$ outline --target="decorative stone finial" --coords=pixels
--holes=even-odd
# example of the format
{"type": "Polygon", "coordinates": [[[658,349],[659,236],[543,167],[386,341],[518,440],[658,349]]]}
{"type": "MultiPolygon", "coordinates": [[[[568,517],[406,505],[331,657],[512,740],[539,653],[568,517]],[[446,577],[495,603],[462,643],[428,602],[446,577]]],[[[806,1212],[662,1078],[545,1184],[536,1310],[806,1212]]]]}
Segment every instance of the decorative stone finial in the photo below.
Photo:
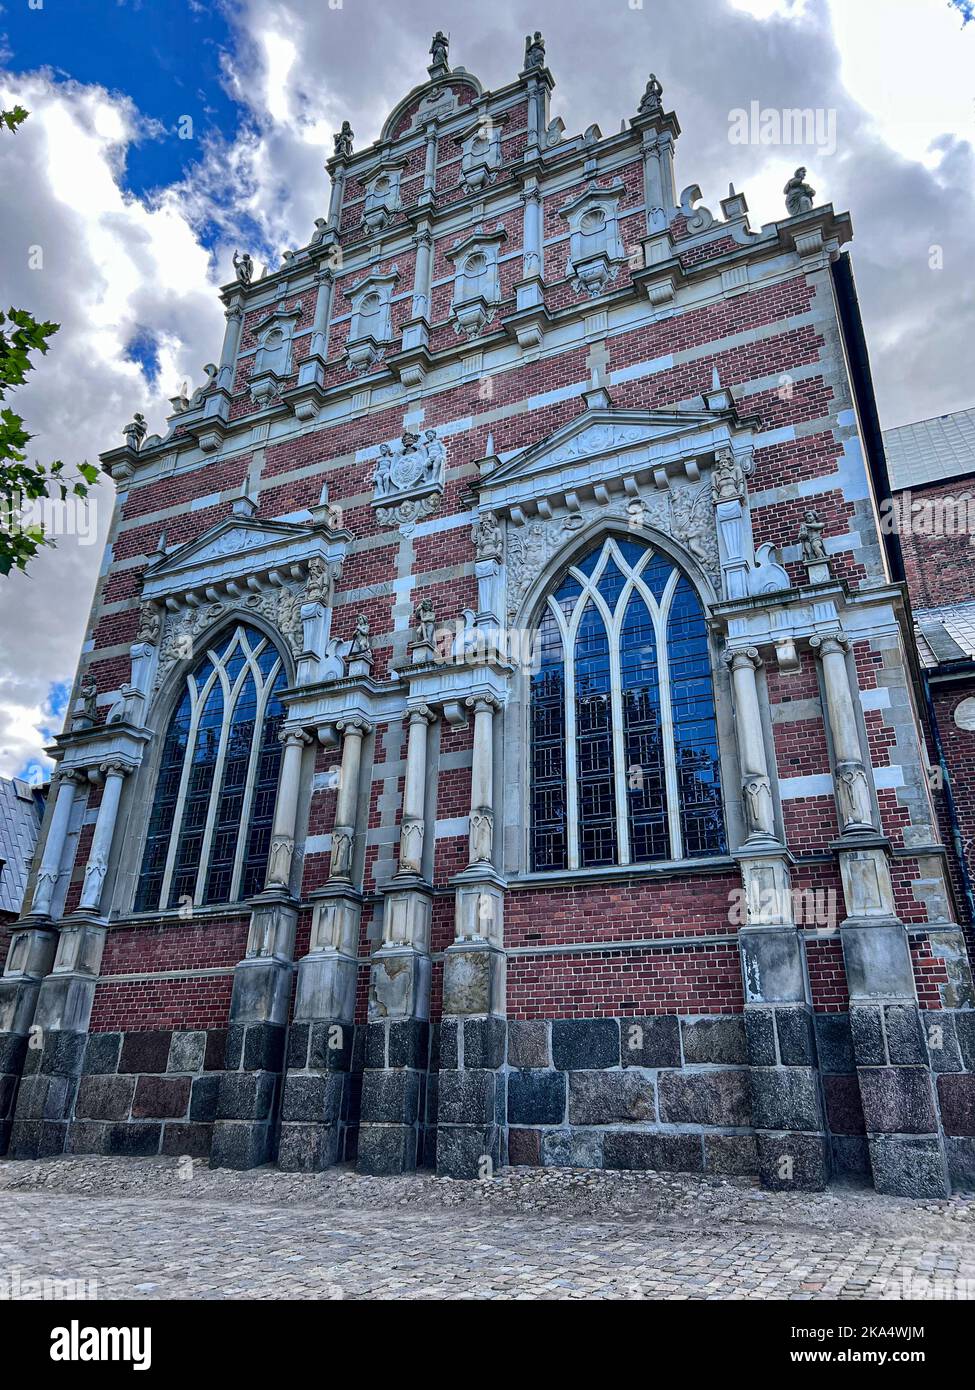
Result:
{"type": "Polygon", "coordinates": [[[344,120],[342,124],[340,131],[333,136],[335,157],[346,158],[350,157],[352,153],[352,145],[354,133],[348,120],[344,120]]]}
{"type": "Polygon", "coordinates": [[[253,262],[249,253],[245,252],[241,255],[235,250],[233,258],[233,263],[238,282],[244,286],[249,286],[253,276],[253,262]]]}
{"type": "Polygon", "coordinates": [[[651,73],[637,111],[640,116],[655,115],[662,111],[662,86],[655,74],[651,73]]]}
{"type": "Polygon", "coordinates": [[[791,217],[810,211],[813,206],[813,201],[816,195],[814,190],[805,180],[807,171],[805,167],[799,167],[786,185],[783,191],[785,196],[787,213],[791,217]]]}

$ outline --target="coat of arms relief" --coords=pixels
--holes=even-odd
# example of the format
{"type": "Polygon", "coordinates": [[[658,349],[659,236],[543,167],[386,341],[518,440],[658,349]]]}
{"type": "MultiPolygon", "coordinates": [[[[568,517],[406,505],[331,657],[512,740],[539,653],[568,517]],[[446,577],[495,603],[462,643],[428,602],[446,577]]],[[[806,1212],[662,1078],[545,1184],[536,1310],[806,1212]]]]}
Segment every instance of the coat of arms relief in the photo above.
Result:
{"type": "Polygon", "coordinates": [[[373,477],[374,491],[372,505],[381,524],[398,527],[405,536],[418,522],[435,510],[444,494],[446,450],[433,429],[426,429],[422,435],[407,429],[396,444],[382,444],[373,477]]]}

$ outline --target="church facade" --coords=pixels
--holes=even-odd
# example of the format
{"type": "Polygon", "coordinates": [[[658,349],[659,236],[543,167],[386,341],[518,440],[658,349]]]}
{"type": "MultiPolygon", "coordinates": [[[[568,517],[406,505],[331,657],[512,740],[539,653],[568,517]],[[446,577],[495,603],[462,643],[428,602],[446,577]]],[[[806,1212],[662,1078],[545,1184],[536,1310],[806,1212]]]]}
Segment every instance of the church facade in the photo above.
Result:
{"type": "Polygon", "coordinates": [[[794,175],[782,220],[752,229],[744,196],[732,188],[714,212],[674,176],[680,125],[653,76],[618,134],[569,135],[548,104],[554,83],[540,34],[529,38],[518,77],[488,93],[436,35],[426,79],[394,107],[376,144],[358,151],[348,124],[335,138],[329,205],[307,244],[256,279],[250,256],[236,256],[221,354],[199,389],[176,398],[162,437],[137,416],[102,461],[117,489],[112,526],[33,872],[0,983],[0,1145],[15,1157],[71,1152],[208,1156],[212,1165],[317,1170],[347,1160],[376,1175],[429,1167],[450,1178],[485,1177],[504,1162],[757,1175],[766,1187],[821,1189],[833,1175],[864,1174],[884,1193],[930,1196],[975,1184],[975,1012],[957,868],[929,737],[909,608],[879,517],[888,483],[848,250],[852,223],[794,175]]]}

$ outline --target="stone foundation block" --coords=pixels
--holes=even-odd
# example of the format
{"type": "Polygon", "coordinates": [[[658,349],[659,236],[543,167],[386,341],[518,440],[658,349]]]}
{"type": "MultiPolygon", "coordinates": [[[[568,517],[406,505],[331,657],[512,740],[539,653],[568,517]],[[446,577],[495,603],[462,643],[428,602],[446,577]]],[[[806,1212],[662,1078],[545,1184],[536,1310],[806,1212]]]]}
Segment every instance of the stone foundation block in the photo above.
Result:
{"type": "Polygon", "coordinates": [[[172,1039],[172,1033],[168,1031],[147,1031],[143,1032],[126,1032],[123,1036],[123,1040],[118,1068],[119,1072],[130,1073],[163,1073],[167,1070],[172,1039]]]}
{"type": "Polygon", "coordinates": [[[870,1135],[868,1142],[875,1190],[886,1195],[917,1198],[937,1198],[947,1196],[949,1188],[945,1158],[939,1139],[932,1137],[921,1138],[897,1134],[870,1135]]]}
{"type": "Polygon", "coordinates": [[[374,1176],[394,1175],[415,1170],[417,1160],[417,1130],[415,1125],[362,1123],[360,1127],[358,1139],[357,1172],[374,1176]]]}
{"type": "Polygon", "coordinates": [[[187,1115],[190,1100],[191,1078],[184,1076],[178,1077],[146,1075],[138,1077],[132,1111],[133,1119],[153,1118],[170,1119],[184,1119],[187,1115]]]}
{"type": "Polygon", "coordinates": [[[436,1171],[438,1176],[462,1180],[482,1179],[492,1176],[502,1164],[502,1132],[497,1125],[442,1125],[438,1127],[436,1149],[436,1171]]]}
{"type": "Polygon", "coordinates": [[[691,1172],[702,1172],[704,1168],[703,1141],[701,1136],[617,1131],[607,1131],[603,1140],[603,1166],[609,1169],[691,1172]]]}
{"type": "Polygon", "coordinates": [[[281,1129],[277,1164],[283,1171],[306,1172],[322,1171],[334,1165],[339,1159],[340,1131],[338,1123],[283,1123],[281,1129]]]}
{"type": "Polygon", "coordinates": [[[247,1170],[269,1162],[270,1152],[269,1126],[262,1122],[233,1121],[219,1120],[213,1125],[210,1155],[210,1168],[224,1167],[236,1170],[247,1170]]]}
{"type": "Polygon", "coordinates": [[[552,1065],[550,1033],[550,1024],[545,1020],[531,1021],[522,1021],[510,1020],[507,1025],[508,1039],[508,1061],[511,1066],[517,1068],[546,1068],[552,1065]]]}
{"type": "Polygon", "coordinates": [[[926,1067],[860,1067],[859,1083],[866,1129],[868,1133],[897,1134],[933,1134],[937,1128],[930,1074],[926,1067]]]}
{"type": "Polygon", "coordinates": [[[366,1071],[363,1076],[361,1107],[361,1120],[363,1124],[411,1125],[416,1122],[419,1114],[420,1080],[418,1073],[412,1070],[402,1070],[366,1071]]]}
{"type": "Polygon", "coordinates": [[[574,1125],[605,1124],[627,1121],[652,1121],[656,1118],[655,1105],[655,1089],[653,1079],[643,1072],[629,1070],[616,1072],[602,1071],[574,1071],[569,1074],[569,1122],[574,1125]]]}
{"type": "Polygon", "coordinates": [[[816,1073],[810,1069],[796,1067],[760,1069],[752,1067],[750,1074],[752,1124],[757,1130],[780,1131],[820,1131],[823,1126],[816,1073]]]}
{"type": "Polygon", "coordinates": [[[112,1074],[118,1071],[123,1038],[122,1033],[93,1033],[88,1036],[83,1065],[83,1071],[87,1074],[112,1074]]]}
{"type": "Polygon", "coordinates": [[[556,1071],[540,1071],[531,1070],[512,1072],[509,1077],[508,1092],[508,1121],[510,1125],[529,1125],[562,1124],[566,1120],[567,1081],[565,1073],[556,1071]]]}
{"type": "Polygon", "coordinates": [[[568,1071],[617,1067],[621,1064],[620,1029],[617,1019],[557,1019],[552,1022],[552,1044],[553,1062],[556,1069],[568,1071]]]}
{"type": "Polygon", "coordinates": [[[829,1131],[835,1136],[863,1135],[866,1131],[857,1075],[824,1075],[822,1082],[829,1131]]]}
{"type": "Polygon", "coordinates": [[[667,1123],[743,1127],[751,1124],[751,1094],[747,1072],[743,1070],[705,1073],[665,1072],[658,1079],[660,1120],[667,1123]]]}
{"type": "Polygon", "coordinates": [[[779,1190],[822,1191],[827,1186],[829,1178],[829,1150],[825,1136],[803,1133],[784,1132],[772,1134],[759,1133],[757,1137],[760,1184],[767,1190],[779,1190]]]}
{"type": "Polygon", "coordinates": [[[317,1125],[335,1125],[340,1119],[344,1078],[342,1074],[328,1073],[289,1073],[286,1079],[281,1114],[282,1120],[311,1123],[317,1125]]]}
{"type": "Polygon", "coordinates": [[[172,1034],[167,1070],[176,1073],[198,1073],[203,1069],[207,1034],[201,1031],[177,1031],[172,1034]]]}
{"type": "Polygon", "coordinates": [[[749,1176],[758,1174],[758,1158],[757,1141],[755,1135],[738,1135],[704,1134],[704,1164],[706,1173],[734,1176],[749,1176]]]}
{"type": "Polygon", "coordinates": [[[117,1156],[154,1156],[160,1152],[163,1126],[159,1123],[139,1122],[107,1124],[104,1136],[104,1153],[117,1156]]]}
{"type": "Polygon", "coordinates": [[[956,1137],[975,1137],[975,1073],[951,1074],[938,1076],[937,1087],[940,1112],[945,1134],[956,1137]]]}
{"type": "MultiPolygon", "coordinates": [[[[743,1018],[730,1016],[714,1016],[681,1020],[680,1029],[682,1035],[685,1065],[702,1064],[733,1065],[742,1064],[748,1061],[743,1018]]],[[[668,1066],[680,1066],[680,1058],[675,1062],[663,1062],[655,1065],[668,1066]]]]}
{"type": "Polygon", "coordinates": [[[201,1158],[207,1158],[210,1154],[212,1130],[209,1124],[181,1123],[166,1123],[163,1128],[161,1153],[167,1156],[201,1158]]]}
{"type": "MultiPolygon", "coordinates": [[[[136,1085],[136,1076],[104,1075],[93,1075],[83,1076],[79,1085],[75,1113],[79,1119],[121,1121],[130,1117],[136,1085]]],[[[75,1146],[74,1152],[82,1152],[75,1146]]]]}
{"type": "Polygon", "coordinates": [[[655,1068],[681,1066],[681,1035],[680,1024],[676,1015],[663,1015],[620,1019],[621,1059],[623,1067],[655,1068]]]}
{"type": "Polygon", "coordinates": [[[542,1130],[541,1147],[541,1163],[545,1166],[572,1167],[591,1169],[601,1169],[604,1164],[604,1145],[605,1131],[595,1130],[542,1130]]]}
{"type": "Polygon", "coordinates": [[[541,1131],[537,1129],[523,1128],[508,1128],[508,1161],[511,1166],[541,1166],[541,1131]]]}

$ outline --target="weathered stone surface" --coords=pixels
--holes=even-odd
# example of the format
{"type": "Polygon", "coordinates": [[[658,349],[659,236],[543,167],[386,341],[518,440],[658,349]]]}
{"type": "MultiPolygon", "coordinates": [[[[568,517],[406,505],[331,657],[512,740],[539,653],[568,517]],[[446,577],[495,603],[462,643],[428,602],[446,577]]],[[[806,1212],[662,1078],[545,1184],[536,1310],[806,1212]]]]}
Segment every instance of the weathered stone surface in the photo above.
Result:
{"type": "Polygon", "coordinates": [[[605,1168],[684,1172],[702,1172],[704,1166],[702,1137],[698,1135],[648,1133],[637,1131],[607,1131],[603,1141],[603,1162],[605,1168]]]}
{"type": "Polygon", "coordinates": [[[620,1065],[620,1041],[619,1022],[614,1019],[559,1019],[552,1022],[552,1046],[554,1067],[565,1071],[616,1067],[620,1065]]]}
{"type": "Polygon", "coordinates": [[[915,1006],[901,1005],[892,1005],[885,1008],[885,1018],[888,1052],[891,1063],[897,1065],[927,1065],[928,1061],[926,1043],[919,1010],[915,1006]]]}
{"type": "Polygon", "coordinates": [[[392,1068],[407,1067],[425,1070],[428,1064],[429,1048],[429,1026],[427,1022],[413,1018],[388,1020],[388,1066],[392,1068]]]}
{"type": "Polygon", "coordinates": [[[945,1151],[952,1191],[975,1192],[975,1139],[947,1137],[945,1141],[945,1151]]]}
{"type": "Polygon", "coordinates": [[[721,1175],[750,1176],[758,1173],[758,1155],[755,1135],[704,1134],[705,1171],[721,1175]]]}
{"type": "Polygon", "coordinates": [[[623,1067],[639,1067],[651,1069],[666,1067],[680,1067],[681,1060],[680,1023],[676,1015],[661,1015],[620,1019],[621,1060],[623,1067]]]}
{"type": "Polygon", "coordinates": [[[164,1125],[161,1147],[161,1154],[172,1156],[187,1156],[197,1158],[207,1158],[210,1152],[212,1130],[208,1124],[169,1122],[164,1125]]]}
{"type": "MultiPolygon", "coordinates": [[[[699,1064],[738,1065],[748,1061],[744,1019],[740,1016],[715,1015],[694,1019],[682,1018],[680,1024],[683,1043],[685,1065],[699,1064]]],[[[677,1063],[660,1063],[656,1065],[681,1065],[677,1063]]]]}
{"type": "Polygon", "coordinates": [[[926,1067],[889,1067],[861,1068],[858,1074],[866,1129],[868,1133],[897,1134],[928,1134],[935,1132],[936,1124],[931,1085],[931,1077],[926,1067]]]}
{"type": "Polygon", "coordinates": [[[158,1154],[160,1149],[163,1126],[159,1123],[147,1122],[112,1123],[106,1126],[103,1151],[107,1154],[125,1156],[148,1156],[158,1154]]]}
{"type": "Polygon", "coordinates": [[[857,1135],[832,1135],[830,1143],[833,1175],[842,1176],[854,1174],[869,1177],[871,1173],[869,1147],[865,1136],[857,1135]]]}
{"type": "Polygon", "coordinates": [[[494,1122],[495,1090],[495,1072],[488,1070],[464,1070],[443,1071],[439,1080],[438,1124],[483,1125],[494,1122]]]}
{"type": "Polygon", "coordinates": [[[885,1066],[888,1060],[884,1042],[880,1006],[856,1006],[850,1010],[850,1024],[855,1058],[858,1066],[885,1066]]]}
{"type": "Polygon", "coordinates": [[[835,1135],[861,1135],[866,1132],[857,1075],[825,1075],[822,1081],[829,1130],[835,1135]]]}
{"type": "Polygon", "coordinates": [[[228,1029],[209,1029],[206,1035],[206,1046],[204,1060],[204,1069],[210,1071],[221,1071],[225,1069],[228,1037],[228,1029]]]}
{"type": "Polygon", "coordinates": [[[975,1074],[939,1075],[937,1082],[937,1088],[942,1124],[946,1134],[957,1137],[975,1137],[975,1074]]]}
{"type": "Polygon", "coordinates": [[[569,1122],[574,1125],[605,1124],[627,1121],[651,1121],[655,1119],[655,1090],[652,1078],[642,1071],[627,1070],[623,1071],[576,1071],[569,1073],[569,1122]]]}
{"type": "Polygon", "coordinates": [[[605,1131],[580,1129],[554,1129],[542,1131],[541,1161],[544,1166],[571,1167],[598,1169],[603,1166],[603,1139],[605,1131]]]}
{"type": "Polygon", "coordinates": [[[438,1176],[461,1180],[482,1179],[491,1175],[500,1165],[500,1132],[495,1125],[444,1125],[437,1130],[436,1169],[438,1176]]]}
{"type": "Polygon", "coordinates": [[[65,1152],[75,1154],[83,1154],[100,1155],[105,1153],[105,1137],[107,1126],[104,1121],[88,1120],[76,1120],[69,1125],[65,1148],[65,1152]]]}
{"type": "Polygon", "coordinates": [[[281,1129],[277,1162],[281,1170],[289,1172],[321,1172],[338,1161],[339,1129],[336,1124],[312,1123],[284,1123],[281,1129]]]}
{"type": "Polygon", "coordinates": [[[529,1021],[511,1020],[508,1024],[508,1062],[514,1068],[543,1068],[551,1066],[550,1024],[546,1020],[529,1021]]]}
{"type": "Polygon", "coordinates": [[[285,1029],[279,1025],[264,1022],[246,1026],[244,1038],[243,1059],[243,1068],[247,1071],[281,1071],[284,1059],[285,1029]]]}
{"type": "Polygon", "coordinates": [[[116,1032],[114,1033],[93,1033],[89,1035],[86,1048],[83,1069],[84,1073],[115,1073],[118,1069],[123,1034],[116,1032]]]}
{"type": "Polygon", "coordinates": [[[132,1109],[133,1118],[164,1118],[181,1119],[187,1116],[191,1086],[191,1078],[187,1076],[168,1076],[145,1075],[138,1077],[132,1109]]]}
{"type": "Polygon", "coordinates": [[[84,1075],[79,1084],[75,1113],[79,1119],[122,1121],[130,1116],[137,1078],[133,1076],[103,1075],[84,1075]]]}
{"type": "Polygon", "coordinates": [[[118,1070],[123,1073],[163,1073],[167,1071],[172,1035],[170,1031],[153,1030],[153,1031],[132,1031],[124,1033],[118,1070]]]}
{"type": "Polygon", "coordinates": [[[261,1122],[227,1122],[220,1120],[213,1126],[210,1155],[210,1168],[224,1167],[237,1170],[248,1170],[267,1162],[269,1157],[269,1126],[261,1122]]]}
{"type": "Polygon", "coordinates": [[[379,1020],[366,1023],[364,1030],[364,1066],[369,1069],[382,1070],[386,1068],[387,1062],[387,1038],[388,1026],[386,1020],[379,1020]]]}
{"type": "Polygon", "coordinates": [[[869,1144],[875,1190],[888,1195],[918,1198],[935,1198],[947,1195],[948,1186],[945,1159],[937,1138],[917,1138],[904,1135],[870,1135],[869,1144]]]}
{"type": "Polygon", "coordinates": [[[358,1141],[357,1172],[377,1176],[413,1171],[416,1164],[417,1132],[413,1126],[392,1124],[364,1124],[360,1126],[358,1141]]]}
{"type": "Polygon", "coordinates": [[[402,1125],[411,1125],[417,1120],[420,1092],[419,1075],[411,1069],[402,1068],[398,1070],[366,1071],[363,1076],[361,1108],[361,1122],[402,1125]]]}
{"type": "Polygon", "coordinates": [[[963,1064],[965,1070],[975,1072],[975,1010],[962,1010],[954,1013],[954,1024],[963,1064]]]}
{"type": "Polygon", "coordinates": [[[354,1025],[333,1021],[320,1021],[311,1025],[307,1058],[307,1065],[310,1070],[345,1072],[349,1070],[352,1059],[355,1030],[354,1025]]]}
{"type": "Polygon", "coordinates": [[[541,1131],[537,1129],[519,1128],[510,1128],[508,1134],[508,1161],[511,1166],[539,1166],[541,1162],[541,1131]]]}
{"type": "Polygon", "coordinates": [[[539,1125],[564,1123],[566,1115],[567,1079],[565,1073],[556,1071],[525,1070],[510,1073],[508,1089],[508,1120],[510,1125],[539,1125]]]}
{"type": "Polygon", "coordinates": [[[956,1014],[947,1010],[932,1010],[921,1012],[921,1024],[926,1037],[929,1062],[932,1070],[937,1073],[958,1072],[964,1070],[955,1025],[956,1014]]]}
{"type": "Polygon", "coordinates": [[[23,1068],[24,1059],[28,1044],[28,1039],[26,1035],[3,1031],[0,1035],[0,1073],[6,1073],[19,1075],[23,1068]]]}
{"type": "MultiPolygon", "coordinates": [[[[82,1071],[87,1040],[86,1034],[64,1030],[48,1030],[44,1035],[44,1045],[39,1054],[41,1073],[71,1076],[77,1077],[82,1071]]],[[[34,1049],[28,1048],[28,1058],[34,1049]]]]}
{"type": "Polygon", "coordinates": [[[759,1174],[762,1187],[771,1190],[821,1191],[826,1187],[829,1176],[829,1155],[825,1137],[806,1133],[778,1133],[757,1135],[759,1162],[759,1174]]]}
{"type": "Polygon", "coordinates": [[[220,1077],[212,1074],[204,1074],[193,1079],[190,1106],[190,1120],[199,1123],[210,1123],[215,1119],[220,1085],[220,1077]]]}
{"type": "Polygon", "coordinates": [[[810,1069],[794,1068],[752,1069],[750,1075],[752,1102],[752,1124],[758,1129],[777,1131],[815,1131],[823,1128],[816,1076],[810,1069]]]}
{"type": "Polygon", "coordinates": [[[748,1126],[751,1122],[751,1097],[748,1071],[730,1071],[716,1072],[663,1072],[658,1079],[660,1120],[668,1123],[714,1125],[733,1127],[748,1126]]]}
{"type": "Polygon", "coordinates": [[[775,1009],[775,1023],[779,1046],[779,1060],[783,1066],[815,1066],[816,1058],[815,1040],[812,1016],[809,1010],[801,1006],[791,1007],[779,1007],[775,1009]]]}
{"type": "Polygon", "coordinates": [[[755,1006],[746,1008],[744,1014],[744,1021],[748,1059],[750,1065],[768,1067],[775,1066],[777,1061],[773,1011],[769,1009],[755,1006]]]}
{"type": "Polygon", "coordinates": [[[342,1095],[342,1076],[325,1073],[289,1073],[286,1079],[282,1107],[282,1120],[324,1125],[334,1124],[339,1120],[342,1095]]]}
{"type": "Polygon", "coordinates": [[[815,1017],[815,1025],[819,1066],[822,1073],[847,1074],[856,1071],[849,1014],[843,1013],[817,1013],[815,1017]]]}
{"type": "Polygon", "coordinates": [[[168,1071],[175,1073],[199,1073],[203,1068],[206,1046],[206,1034],[202,1031],[175,1031],[172,1036],[168,1062],[168,1071]]]}
{"type": "Polygon", "coordinates": [[[505,1020],[495,1015],[484,1018],[466,1018],[463,1023],[464,1061],[465,1068],[482,1069],[495,1069],[502,1066],[505,1058],[506,1026],[505,1020]]]}
{"type": "MultiPolygon", "coordinates": [[[[217,1120],[229,1120],[265,1121],[269,1118],[275,1092],[276,1077],[269,1073],[243,1072],[224,1074],[220,1080],[217,1105],[217,1120]]],[[[236,1166],[230,1163],[218,1166],[236,1166]]]]}

